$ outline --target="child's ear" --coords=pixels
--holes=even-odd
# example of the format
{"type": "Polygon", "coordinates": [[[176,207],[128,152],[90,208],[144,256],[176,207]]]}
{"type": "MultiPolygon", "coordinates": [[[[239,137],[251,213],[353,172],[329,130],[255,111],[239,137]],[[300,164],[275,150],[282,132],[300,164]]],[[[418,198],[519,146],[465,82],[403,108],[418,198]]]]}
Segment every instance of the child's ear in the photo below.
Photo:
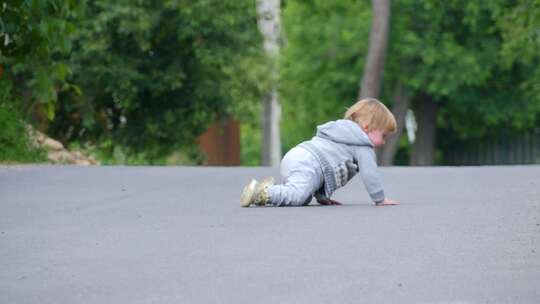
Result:
{"type": "Polygon", "coordinates": [[[365,123],[361,123],[361,128],[365,131],[363,132],[368,132],[369,130],[369,125],[365,123]]]}

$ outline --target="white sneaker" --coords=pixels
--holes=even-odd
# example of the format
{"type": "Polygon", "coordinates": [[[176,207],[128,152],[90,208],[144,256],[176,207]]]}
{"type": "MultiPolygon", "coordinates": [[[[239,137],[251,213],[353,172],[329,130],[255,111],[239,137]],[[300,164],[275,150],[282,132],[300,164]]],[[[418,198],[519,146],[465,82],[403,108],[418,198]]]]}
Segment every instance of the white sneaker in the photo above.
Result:
{"type": "Polygon", "coordinates": [[[248,185],[244,189],[241,196],[241,207],[248,207],[253,204],[263,206],[270,202],[269,200],[268,189],[269,186],[274,184],[274,177],[268,177],[258,183],[255,179],[252,179],[248,185]]]}
{"type": "Polygon", "coordinates": [[[250,184],[246,185],[241,195],[241,207],[248,207],[253,203],[255,195],[255,191],[257,187],[258,182],[254,179],[253,179],[248,183],[250,184]]]}

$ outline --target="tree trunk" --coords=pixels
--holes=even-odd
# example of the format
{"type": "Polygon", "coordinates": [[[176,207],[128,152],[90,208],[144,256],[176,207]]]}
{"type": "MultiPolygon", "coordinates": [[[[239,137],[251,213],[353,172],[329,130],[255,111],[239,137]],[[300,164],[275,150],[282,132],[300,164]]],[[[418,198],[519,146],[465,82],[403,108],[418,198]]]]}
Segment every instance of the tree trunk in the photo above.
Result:
{"type": "Polygon", "coordinates": [[[267,96],[264,101],[263,118],[262,160],[262,165],[276,167],[279,165],[281,158],[280,126],[281,108],[278,101],[278,95],[277,91],[274,87],[271,92],[267,96]]]}
{"type": "Polygon", "coordinates": [[[417,132],[415,137],[415,141],[412,147],[410,163],[415,166],[428,166],[434,164],[437,116],[438,112],[438,105],[429,95],[420,95],[416,102],[415,114],[417,123],[417,132]]]}
{"type": "Polygon", "coordinates": [[[370,33],[369,48],[360,88],[359,94],[359,99],[369,97],[378,98],[384,66],[388,37],[390,13],[390,0],[372,0],[373,11],[372,24],[370,33]]]}
{"type": "Polygon", "coordinates": [[[379,164],[382,166],[391,166],[398,148],[399,140],[403,132],[405,121],[406,114],[409,107],[409,98],[406,94],[405,90],[402,83],[398,81],[396,88],[394,99],[394,105],[392,111],[396,119],[397,127],[396,133],[390,136],[380,151],[379,156],[379,164]]]}
{"type": "MultiPolygon", "coordinates": [[[[263,101],[262,126],[262,164],[275,167],[279,165],[281,157],[280,125],[281,108],[279,104],[277,87],[273,87],[267,94],[263,101]]],[[[258,23],[259,29],[264,38],[264,48],[267,53],[274,61],[273,77],[277,79],[277,57],[279,56],[280,26],[280,0],[257,0],[258,23]]]]}

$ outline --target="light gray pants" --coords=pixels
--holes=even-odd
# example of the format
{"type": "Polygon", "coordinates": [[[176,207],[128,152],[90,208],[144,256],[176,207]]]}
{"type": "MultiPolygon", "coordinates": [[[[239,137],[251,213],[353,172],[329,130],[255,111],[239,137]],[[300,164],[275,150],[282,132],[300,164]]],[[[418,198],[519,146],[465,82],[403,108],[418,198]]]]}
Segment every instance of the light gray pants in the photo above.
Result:
{"type": "Polygon", "coordinates": [[[317,159],[308,151],[300,147],[294,147],[283,157],[280,167],[280,171],[282,179],[282,185],[269,186],[269,197],[272,204],[276,206],[300,206],[309,204],[313,195],[323,184],[323,176],[322,169],[317,159]]]}

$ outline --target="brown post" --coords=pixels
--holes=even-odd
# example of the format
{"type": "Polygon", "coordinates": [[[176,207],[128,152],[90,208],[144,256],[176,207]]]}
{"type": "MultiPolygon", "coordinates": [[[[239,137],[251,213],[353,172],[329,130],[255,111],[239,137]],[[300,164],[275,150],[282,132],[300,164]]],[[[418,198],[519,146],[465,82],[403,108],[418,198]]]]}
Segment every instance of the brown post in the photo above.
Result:
{"type": "Polygon", "coordinates": [[[225,119],[215,123],[202,135],[198,139],[199,146],[201,150],[207,157],[205,165],[214,166],[236,166],[240,165],[240,134],[239,123],[232,119],[225,119]]]}

